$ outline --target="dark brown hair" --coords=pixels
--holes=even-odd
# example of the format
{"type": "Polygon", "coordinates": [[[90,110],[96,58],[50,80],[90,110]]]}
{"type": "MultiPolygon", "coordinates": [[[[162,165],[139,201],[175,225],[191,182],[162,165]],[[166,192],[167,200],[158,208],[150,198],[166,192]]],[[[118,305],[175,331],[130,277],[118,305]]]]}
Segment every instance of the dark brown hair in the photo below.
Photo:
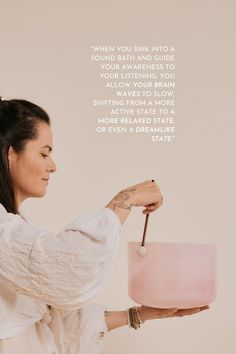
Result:
{"type": "Polygon", "coordinates": [[[14,188],[9,168],[8,157],[8,151],[11,146],[18,153],[23,151],[25,146],[28,141],[37,138],[37,126],[40,121],[47,123],[50,127],[50,119],[47,113],[39,106],[31,102],[21,99],[3,100],[0,96],[0,202],[5,208],[9,212],[16,214],[18,214],[15,197],[14,188]]]}

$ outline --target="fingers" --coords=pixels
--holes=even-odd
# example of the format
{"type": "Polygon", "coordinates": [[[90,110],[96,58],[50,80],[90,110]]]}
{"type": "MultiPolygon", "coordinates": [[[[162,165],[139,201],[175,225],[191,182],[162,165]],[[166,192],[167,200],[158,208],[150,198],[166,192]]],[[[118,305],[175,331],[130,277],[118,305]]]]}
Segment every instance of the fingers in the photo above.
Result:
{"type": "Polygon", "coordinates": [[[163,197],[161,194],[160,200],[158,202],[147,205],[145,205],[145,209],[143,210],[143,214],[151,213],[158,209],[163,203],[163,197]]]}
{"type": "Polygon", "coordinates": [[[132,200],[133,198],[133,203],[131,203],[135,206],[142,206],[144,207],[143,214],[145,214],[153,212],[160,207],[163,203],[163,197],[160,191],[160,189],[155,180],[147,180],[143,182],[133,186],[129,188],[129,192],[133,191],[132,200]]]}
{"type": "Polygon", "coordinates": [[[196,309],[179,310],[174,314],[173,314],[174,316],[172,317],[180,317],[192,315],[196,313],[200,312],[200,309],[196,308],[196,309]]]}
{"type": "Polygon", "coordinates": [[[154,211],[158,208],[157,203],[153,203],[155,204],[151,204],[144,207],[146,208],[143,210],[143,214],[150,213],[154,211]]]}
{"type": "Polygon", "coordinates": [[[200,312],[201,311],[205,310],[210,309],[210,306],[208,305],[205,306],[200,308],[200,312]]]}
{"type": "Polygon", "coordinates": [[[145,319],[159,319],[173,317],[180,317],[192,315],[208,309],[209,309],[209,306],[207,306],[195,308],[184,309],[172,308],[167,309],[163,308],[157,308],[149,307],[142,305],[140,308],[141,317],[145,319]]]}
{"type": "Polygon", "coordinates": [[[180,317],[192,315],[203,311],[209,309],[209,308],[208,304],[207,306],[196,308],[184,309],[180,309],[170,316],[171,317],[180,317]]]}
{"type": "Polygon", "coordinates": [[[176,308],[172,308],[168,309],[162,309],[162,311],[159,315],[163,317],[168,317],[172,315],[172,316],[179,310],[176,308]]]}
{"type": "Polygon", "coordinates": [[[156,210],[158,209],[156,208],[147,208],[142,211],[142,212],[145,216],[145,214],[149,214],[155,211],[156,210]]]}
{"type": "Polygon", "coordinates": [[[164,309],[163,307],[163,309],[159,308],[150,308],[153,312],[155,314],[156,318],[163,318],[168,317],[175,314],[178,310],[177,308],[168,308],[164,309]]]}

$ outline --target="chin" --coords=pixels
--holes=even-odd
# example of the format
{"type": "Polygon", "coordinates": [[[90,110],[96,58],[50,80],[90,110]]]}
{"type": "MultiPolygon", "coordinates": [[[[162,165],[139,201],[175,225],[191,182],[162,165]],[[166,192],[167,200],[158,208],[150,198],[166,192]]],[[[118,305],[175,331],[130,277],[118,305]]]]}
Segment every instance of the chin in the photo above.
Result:
{"type": "Polygon", "coordinates": [[[33,194],[30,196],[36,198],[41,198],[45,196],[47,192],[48,191],[43,190],[45,191],[41,191],[33,194]]]}

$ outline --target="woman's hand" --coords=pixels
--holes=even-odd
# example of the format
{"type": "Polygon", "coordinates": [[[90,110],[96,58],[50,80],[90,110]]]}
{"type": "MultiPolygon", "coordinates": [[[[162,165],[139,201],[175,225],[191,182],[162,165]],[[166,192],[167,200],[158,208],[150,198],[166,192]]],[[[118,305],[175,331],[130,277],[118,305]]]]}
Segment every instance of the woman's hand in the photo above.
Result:
{"type": "Polygon", "coordinates": [[[154,180],[148,180],[146,181],[138,184],[126,189],[122,192],[130,193],[130,197],[132,201],[132,205],[135,206],[144,206],[145,208],[143,211],[144,214],[153,212],[154,211],[160,207],[163,203],[163,197],[158,186],[154,180]]]}
{"type": "MultiPolygon", "coordinates": [[[[180,317],[192,315],[208,309],[209,309],[209,306],[200,307],[196,308],[184,309],[179,309],[175,308],[169,309],[161,309],[144,306],[139,306],[138,309],[142,321],[174,317],[180,317]]],[[[127,311],[105,311],[105,320],[107,325],[108,331],[128,324],[127,311]]]]}
{"type": "Polygon", "coordinates": [[[180,317],[192,315],[208,309],[210,309],[209,308],[208,304],[207,306],[194,308],[184,309],[170,308],[172,309],[162,309],[143,306],[138,307],[138,310],[140,314],[140,316],[143,321],[148,320],[158,319],[170,317],[180,317]]]}
{"type": "Polygon", "coordinates": [[[110,208],[117,214],[121,221],[123,223],[133,206],[144,206],[143,214],[151,213],[160,207],[163,203],[163,197],[158,186],[155,181],[151,180],[146,181],[127,188],[121,191],[112,199],[110,203],[108,203],[106,207],[110,208]]]}

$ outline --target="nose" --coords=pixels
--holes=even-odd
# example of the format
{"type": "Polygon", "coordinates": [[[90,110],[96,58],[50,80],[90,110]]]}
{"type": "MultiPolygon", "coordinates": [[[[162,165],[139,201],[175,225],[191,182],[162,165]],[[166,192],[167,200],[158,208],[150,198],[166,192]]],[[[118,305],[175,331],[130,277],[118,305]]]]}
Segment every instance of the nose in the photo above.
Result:
{"type": "Polygon", "coordinates": [[[56,164],[52,158],[50,160],[50,164],[48,166],[48,172],[52,173],[56,172],[57,168],[56,164]]]}

